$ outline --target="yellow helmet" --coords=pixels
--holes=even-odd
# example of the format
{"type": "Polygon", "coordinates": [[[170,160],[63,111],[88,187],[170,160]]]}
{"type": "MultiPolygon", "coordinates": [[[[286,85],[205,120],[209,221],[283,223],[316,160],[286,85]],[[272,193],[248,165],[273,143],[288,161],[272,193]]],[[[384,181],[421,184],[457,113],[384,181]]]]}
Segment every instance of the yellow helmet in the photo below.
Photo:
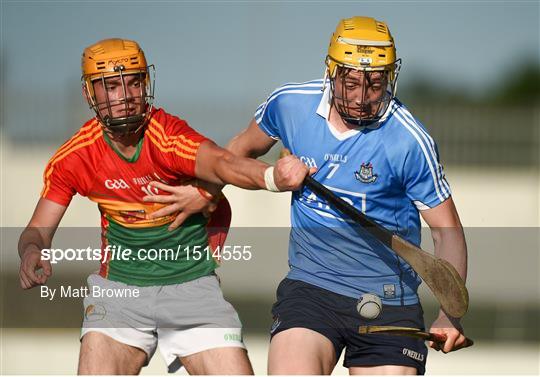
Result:
{"type": "Polygon", "coordinates": [[[393,38],[386,24],[369,17],[362,17],[358,16],[347,19],[341,20],[331,38],[326,61],[330,76],[335,77],[337,66],[343,66],[356,69],[369,70],[382,70],[396,63],[396,51],[393,38]]]}
{"type": "Polygon", "coordinates": [[[136,41],[124,39],[112,38],[100,41],[84,49],[81,62],[83,88],[85,92],[90,106],[95,112],[104,127],[110,131],[117,133],[136,132],[147,122],[152,106],[154,95],[154,66],[148,66],[143,51],[136,41]],[[107,87],[108,78],[120,77],[124,98],[113,99],[109,98],[109,94],[105,90],[105,99],[100,101],[96,98],[95,83],[99,80],[103,88],[107,87]],[[126,89],[126,76],[135,75],[140,83],[140,90],[137,96],[129,94],[126,89]],[[130,102],[139,105],[139,111],[134,114],[127,109],[130,102]],[[124,106],[124,111],[118,114],[119,106],[124,106]]]}
{"type": "Polygon", "coordinates": [[[396,51],[393,38],[386,24],[369,17],[356,16],[351,18],[341,20],[331,38],[326,59],[326,72],[325,76],[329,78],[332,86],[333,98],[336,98],[335,87],[335,81],[338,75],[338,71],[341,67],[343,72],[352,70],[364,72],[364,76],[368,78],[369,72],[378,71],[383,73],[387,84],[386,92],[377,103],[378,110],[370,117],[351,116],[347,103],[353,100],[337,96],[337,100],[341,100],[341,105],[336,107],[342,118],[349,123],[364,125],[378,121],[386,111],[396,91],[396,86],[401,60],[396,60],[396,51]]]}

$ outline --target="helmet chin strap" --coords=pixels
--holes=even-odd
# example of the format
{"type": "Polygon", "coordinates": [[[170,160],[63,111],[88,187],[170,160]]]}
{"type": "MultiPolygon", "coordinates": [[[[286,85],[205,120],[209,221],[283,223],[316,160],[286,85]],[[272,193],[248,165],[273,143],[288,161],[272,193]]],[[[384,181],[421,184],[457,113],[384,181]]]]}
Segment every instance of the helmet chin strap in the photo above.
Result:
{"type": "Polygon", "coordinates": [[[351,117],[344,113],[338,112],[344,122],[355,126],[356,127],[362,128],[366,128],[375,124],[380,120],[380,117],[375,118],[371,119],[363,119],[355,118],[351,117]]]}
{"type": "Polygon", "coordinates": [[[140,130],[146,123],[146,117],[143,113],[138,115],[136,115],[120,118],[112,118],[107,115],[102,119],[104,128],[105,127],[107,131],[109,131],[115,134],[124,134],[122,135],[134,134],[140,131],[140,130]]]}

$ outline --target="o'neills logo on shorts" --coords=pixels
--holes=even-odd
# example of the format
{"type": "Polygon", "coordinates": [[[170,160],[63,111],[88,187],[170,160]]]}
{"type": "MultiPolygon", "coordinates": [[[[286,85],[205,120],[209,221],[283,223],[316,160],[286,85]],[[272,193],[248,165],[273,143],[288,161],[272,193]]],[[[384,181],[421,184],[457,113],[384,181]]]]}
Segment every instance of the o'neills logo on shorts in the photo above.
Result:
{"type": "Polygon", "coordinates": [[[424,355],[418,352],[405,348],[402,351],[403,355],[404,355],[411,358],[421,362],[424,361],[424,355]]]}

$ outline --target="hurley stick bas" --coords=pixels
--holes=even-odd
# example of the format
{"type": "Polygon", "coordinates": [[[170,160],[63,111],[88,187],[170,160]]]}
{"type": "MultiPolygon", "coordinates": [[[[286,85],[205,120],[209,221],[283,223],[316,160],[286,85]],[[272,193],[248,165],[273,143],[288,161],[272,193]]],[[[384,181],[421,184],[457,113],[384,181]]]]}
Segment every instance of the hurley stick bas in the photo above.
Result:
{"type": "MultiPolygon", "coordinates": [[[[359,334],[380,334],[412,337],[435,342],[441,349],[447,339],[446,335],[442,334],[432,333],[423,331],[417,328],[402,327],[396,326],[378,326],[372,325],[368,326],[359,326],[359,334]]],[[[464,344],[457,349],[466,348],[475,344],[470,338],[466,338],[464,344]]]]}

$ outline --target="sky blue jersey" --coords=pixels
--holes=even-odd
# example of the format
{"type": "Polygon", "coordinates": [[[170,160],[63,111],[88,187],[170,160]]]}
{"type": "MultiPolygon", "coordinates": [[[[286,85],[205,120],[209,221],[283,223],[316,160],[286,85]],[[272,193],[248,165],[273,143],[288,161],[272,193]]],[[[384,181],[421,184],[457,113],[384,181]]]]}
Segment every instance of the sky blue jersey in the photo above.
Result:
{"type": "MultiPolygon", "coordinates": [[[[272,138],[278,139],[307,165],[318,169],[314,178],[383,226],[416,245],[420,244],[420,220],[418,211],[435,207],[450,197],[451,193],[438,157],[437,147],[424,128],[395,97],[386,112],[378,123],[368,127],[339,133],[328,121],[331,102],[329,84],[323,92],[323,80],[317,80],[299,84],[287,84],[274,91],[255,113],[255,119],[261,129],[272,138]]],[[[295,192],[292,197],[291,218],[292,225],[289,247],[289,278],[303,281],[340,294],[356,298],[367,292],[378,294],[386,305],[410,305],[418,302],[417,290],[420,279],[410,266],[390,250],[330,206],[306,187],[302,192],[295,192]]]]}

